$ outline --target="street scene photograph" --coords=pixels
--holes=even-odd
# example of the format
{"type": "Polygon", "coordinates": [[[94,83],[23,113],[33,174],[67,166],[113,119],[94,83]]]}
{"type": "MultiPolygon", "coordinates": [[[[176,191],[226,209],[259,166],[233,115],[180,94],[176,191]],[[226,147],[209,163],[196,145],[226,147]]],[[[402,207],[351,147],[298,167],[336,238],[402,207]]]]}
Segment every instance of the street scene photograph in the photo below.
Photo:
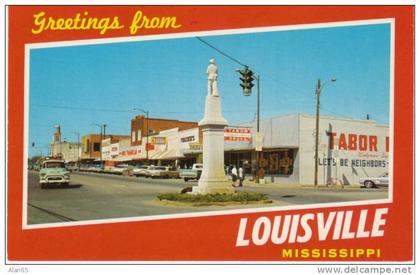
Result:
{"type": "Polygon", "coordinates": [[[207,33],[192,33],[168,36],[162,35],[90,42],[58,43],[46,46],[31,44],[27,52],[26,129],[24,204],[23,208],[27,226],[144,217],[160,218],[175,217],[180,214],[205,215],[222,211],[249,211],[323,204],[346,205],[369,201],[382,202],[392,199],[392,125],[393,23],[384,19],[364,22],[307,26],[222,31],[207,33]]]}

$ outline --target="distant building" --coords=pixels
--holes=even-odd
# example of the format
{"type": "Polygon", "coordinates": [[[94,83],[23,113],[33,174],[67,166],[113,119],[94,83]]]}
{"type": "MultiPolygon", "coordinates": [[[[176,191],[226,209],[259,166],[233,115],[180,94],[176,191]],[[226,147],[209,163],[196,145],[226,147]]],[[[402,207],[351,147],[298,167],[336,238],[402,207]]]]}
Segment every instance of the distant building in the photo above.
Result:
{"type": "Polygon", "coordinates": [[[101,134],[87,134],[89,135],[82,136],[81,141],[82,145],[81,154],[81,160],[84,161],[88,160],[93,161],[99,161],[101,158],[101,136],[103,140],[110,139],[109,143],[115,143],[123,139],[129,139],[130,137],[131,136],[123,135],[118,135],[108,134],[104,136],[99,135],[101,134]]]}
{"type": "Polygon", "coordinates": [[[72,142],[62,141],[61,130],[61,129],[60,125],[54,125],[55,131],[54,131],[52,143],[50,145],[50,156],[56,158],[61,158],[65,160],[67,162],[77,162],[80,152],[80,147],[78,142],[72,142]]]}

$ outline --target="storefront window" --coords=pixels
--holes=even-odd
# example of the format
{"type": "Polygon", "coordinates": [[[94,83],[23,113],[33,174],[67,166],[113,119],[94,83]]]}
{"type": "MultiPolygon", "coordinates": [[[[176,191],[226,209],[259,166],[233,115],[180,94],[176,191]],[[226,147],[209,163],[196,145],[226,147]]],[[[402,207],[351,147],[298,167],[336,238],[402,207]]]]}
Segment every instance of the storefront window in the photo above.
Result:
{"type": "Polygon", "coordinates": [[[98,142],[97,144],[96,141],[93,145],[93,151],[94,151],[97,152],[95,151],[100,151],[100,143],[98,142]]]}
{"type": "MultiPolygon", "coordinates": [[[[264,152],[260,152],[259,164],[259,168],[264,170],[264,174],[269,175],[291,175],[293,172],[293,168],[294,160],[297,150],[295,149],[279,149],[271,151],[264,152]]],[[[246,174],[254,174],[256,167],[256,155],[255,151],[248,151],[244,152],[225,152],[225,165],[230,167],[230,170],[234,166],[243,168],[246,174]]]]}
{"type": "Polygon", "coordinates": [[[286,149],[282,150],[269,152],[264,152],[260,155],[259,166],[264,169],[266,174],[277,175],[290,175],[293,173],[294,153],[294,149],[286,149]]]}

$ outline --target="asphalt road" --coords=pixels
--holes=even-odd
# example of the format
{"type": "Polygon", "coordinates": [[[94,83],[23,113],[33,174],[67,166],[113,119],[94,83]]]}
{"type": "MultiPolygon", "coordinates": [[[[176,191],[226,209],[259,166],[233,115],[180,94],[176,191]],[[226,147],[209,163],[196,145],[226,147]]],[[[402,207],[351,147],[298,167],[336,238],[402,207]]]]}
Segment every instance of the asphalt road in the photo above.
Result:
{"type": "Polygon", "coordinates": [[[273,184],[261,185],[245,182],[245,187],[237,188],[238,191],[250,191],[266,193],[273,200],[273,204],[216,206],[202,206],[198,207],[173,205],[164,204],[157,201],[156,196],[161,193],[178,192],[184,187],[190,185],[196,185],[197,181],[185,183],[180,179],[152,179],[90,173],[72,173],[69,187],[54,186],[46,189],[40,189],[38,182],[38,172],[28,171],[28,224],[50,223],[68,221],[77,221],[144,216],[222,210],[244,208],[278,206],[351,201],[387,198],[388,189],[340,188],[316,188],[273,184]]]}

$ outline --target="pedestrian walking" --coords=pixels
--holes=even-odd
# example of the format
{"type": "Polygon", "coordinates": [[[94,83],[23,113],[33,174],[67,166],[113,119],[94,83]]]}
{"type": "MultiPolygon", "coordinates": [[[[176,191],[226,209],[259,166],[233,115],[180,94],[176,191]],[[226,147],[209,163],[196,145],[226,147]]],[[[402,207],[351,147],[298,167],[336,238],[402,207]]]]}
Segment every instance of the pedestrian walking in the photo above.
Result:
{"type": "Polygon", "coordinates": [[[239,183],[239,187],[242,187],[243,186],[243,182],[245,178],[244,172],[242,167],[239,167],[238,172],[239,183]]]}
{"type": "Polygon", "coordinates": [[[231,171],[232,178],[233,184],[231,185],[235,186],[236,181],[238,177],[238,172],[236,166],[233,166],[232,170],[231,171]]]}

